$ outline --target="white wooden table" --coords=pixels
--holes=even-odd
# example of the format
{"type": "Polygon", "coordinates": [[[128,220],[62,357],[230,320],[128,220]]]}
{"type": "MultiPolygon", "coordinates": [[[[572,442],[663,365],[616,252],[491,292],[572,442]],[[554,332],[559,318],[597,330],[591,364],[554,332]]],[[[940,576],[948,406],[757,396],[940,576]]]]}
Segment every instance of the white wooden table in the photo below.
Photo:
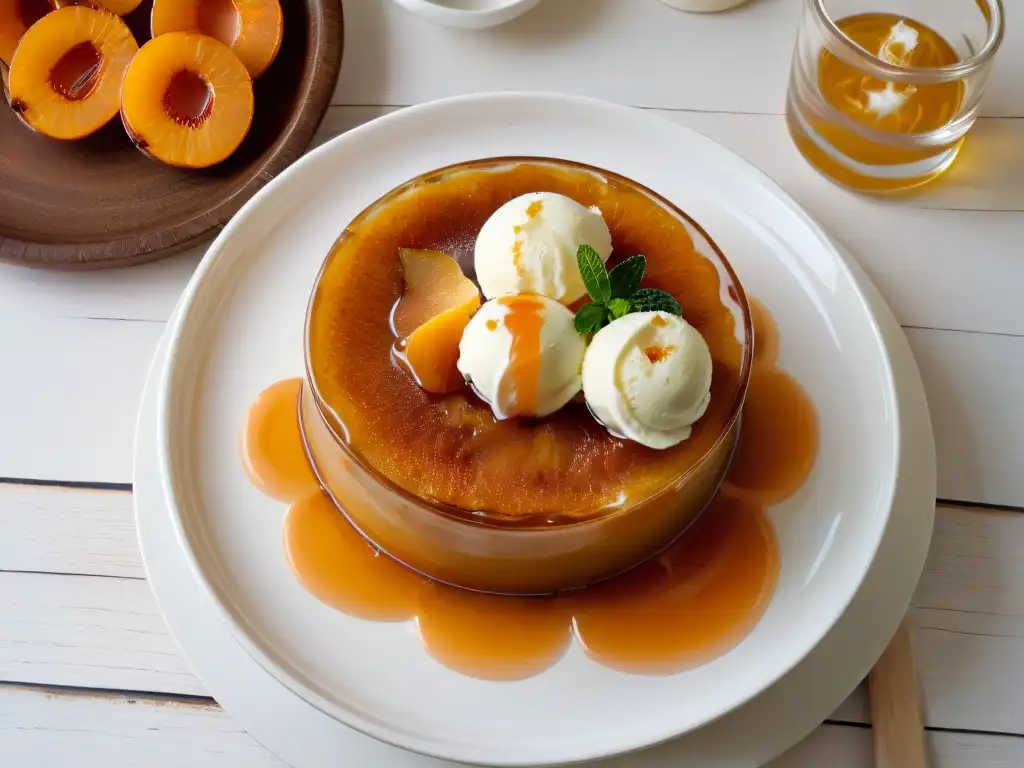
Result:
{"type": "MultiPolygon", "coordinates": [[[[344,69],[320,141],[402,105],[476,90],[539,89],[588,94],[647,108],[716,138],[772,175],[855,254],[884,293],[905,328],[921,368],[935,425],[939,468],[937,528],[912,615],[930,746],[936,768],[1024,767],[1024,410],[1018,399],[1024,374],[1024,171],[1024,16],[1011,0],[1009,27],[981,118],[948,180],[921,196],[886,203],[854,196],[817,177],[791,146],[782,115],[791,50],[802,0],[758,0],[737,12],[704,17],[676,13],[653,0],[547,0],[527,16],[494,31],[464,32],[432,27],[385,0],[345,0],[347,36],[344,69]]],[[[153,265],[108,273],[58,274],[0,266],[0,767],[131,766],[150,768],[256,768],[282,765],[220,710],[174,646],[145,581],[132,519],[131,482],[133,425],[147,367],[164,324],[201,254],[200,250],[153,265]]],[[[866,698],[861,689],[806,741],[776,763],[777,768],[865,768],[872,764],[866,698]]]]}

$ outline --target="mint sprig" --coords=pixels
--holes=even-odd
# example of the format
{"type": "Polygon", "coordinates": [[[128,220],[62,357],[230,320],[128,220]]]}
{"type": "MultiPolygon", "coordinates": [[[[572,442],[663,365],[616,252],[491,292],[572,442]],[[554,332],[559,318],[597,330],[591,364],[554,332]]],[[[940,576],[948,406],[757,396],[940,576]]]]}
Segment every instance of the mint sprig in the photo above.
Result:
{"type": "Polygon", "coordinates": [[[580,273],[586,289],[595,302],[606,302],[612,298],[610,279],[609,275],[599,254],[590,245],[580,245],[577,252],[577,260],[580,273]]]}
{"type": "Polygon", "coordinates": [[[604,326],[630,313],[645,311],[662,311],[679,316],[683,313],[678,301],[663,290],[639,287],[646,269],[646,258],[642,255],[631,256],[608,272],[598,253],[588,245],[580,245],[577,251],[577,262],[583,282],[592,301],[582,306],[577,312],[574,319],[575,330],[580,334],[595,333],[604,326]]]}
{"type": "Polygon", "coordinates": [[[645,256],[638,254],[628,258],[613,268],[609,274],[612,297],[626,299],[636,292],[639,287],[646,269],[646,260],[645,256]]]}
{"type": "Polygon", "coordinates": [[[595,333],[601,328],[605,321],[606,317],[606,310],[603,304],[591,302],[581,307],[577,312],[574,318],[574,322],[575,330],[580,334],[595,333]]]}
{"type": "Polygon", "coordinates": [[[641,288],[633,293],[630,299],[631,311],[635,312],[652,311],[661,311],[678,316],[682,316],[682,310],[678,301],[665,291],[647,288],[641,288]]]}

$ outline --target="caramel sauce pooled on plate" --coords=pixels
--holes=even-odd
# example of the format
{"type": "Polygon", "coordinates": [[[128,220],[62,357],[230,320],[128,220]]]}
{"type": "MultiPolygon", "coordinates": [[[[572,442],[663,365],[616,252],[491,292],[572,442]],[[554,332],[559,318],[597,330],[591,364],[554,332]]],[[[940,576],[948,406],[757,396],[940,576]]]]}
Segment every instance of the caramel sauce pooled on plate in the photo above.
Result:
{"type": "Polygon", "coordinates": [[[817,422],[812,404],[797,382],[774,366],[778,342],[774,322],[762,305],[755,306],[756,359],[735,460],[722,490],[691,529],[661,554],[621,575],[590,587],[551,597],[519,597],[484,594],[433,582],[379,551],[356,531],[319,486],[307,464],[296,416],[301,379],[278,382],[260,394],[246,418],[242,443],[245,466],[255,484],[270,496],[292,502],[284,523],[284,546],[289,563],[303,587],[326,605],[360,619],[385,622],[415,621],[424,648],[440,663],[463,674],[490,680],[516,680],[538,674],[557,662],[575,636],[590,658],[613,669],[642,674],[670,674],[706,663],[736,646],[755,626],[771,600],[780,568],[779,547],[764,506],[783,500],[800,487],[812,469],[818,446],[817,422]]]}

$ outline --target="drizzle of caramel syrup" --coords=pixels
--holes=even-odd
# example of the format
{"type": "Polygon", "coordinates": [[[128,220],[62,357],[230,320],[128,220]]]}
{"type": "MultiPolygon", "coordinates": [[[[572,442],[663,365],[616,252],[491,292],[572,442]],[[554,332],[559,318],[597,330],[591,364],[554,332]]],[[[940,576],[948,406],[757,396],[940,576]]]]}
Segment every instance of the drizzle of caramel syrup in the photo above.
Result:
{"type": "Polygon", "coordinates": [[[249,408],[242,430],[242,451],[243,463],[251,480],[265,494],[282,502],[294,502],[320,490],[304,451],[298,418],[298,398],[302,383],[300,379],[289,379],[275,383],[262,392],[249,408]]]}
{"type": "Polygon", "coordinates": [[[529,295],[513,295],[497,300],[508,309],[503,321],[512,336],[509,362],[499,386],[499,402],[508,403],[508,416],[535,414],[541,370],[541,333],[544,319],[543,315],[544,305],[539,298],[529,295]]]}
{"type": "Polygon", "coordinates": [[[306,461],[296,413],[301,379],[281,381],[264,391],[249,410],[242,441],[244,464],[255,484],[268,495],[293,502],[284,521],[284,547],[289,563],[303,587],[325,604],[359,619],[386,622],[414,621],[425,649],[435,660],[460,673],[488,680],[518,680],[538,674],[557,662],[575,637],[590,658],[610,668],[638,674],[671,674],[706,663],[736,646],[754,627],[771,601],[780,566],[778,544],[763,505],[779,502],[798,489],[813,467],[818,441],[813,406],[796,381],[773,366],[778,334],[768,311],[757,303],[755,341],[760,352],[750,385],[736,457],[722,490],[694,526],[660,555],[617,577],[590,587],[552,597],[515,597],[477,593],[433,582],[385,555],[364,539],[321,491],[306,461]]]}

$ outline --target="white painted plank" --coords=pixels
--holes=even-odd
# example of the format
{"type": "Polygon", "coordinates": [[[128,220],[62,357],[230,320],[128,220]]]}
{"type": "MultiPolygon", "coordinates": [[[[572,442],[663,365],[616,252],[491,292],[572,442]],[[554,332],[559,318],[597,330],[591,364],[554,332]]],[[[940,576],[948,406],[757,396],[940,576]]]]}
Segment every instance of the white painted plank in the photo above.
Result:
{"type": "MultiPolygon", "coordinates": [[[[914,599],[913,626],[916,662],[928,724],[949,728],[962,727],[1024,734],[1024,677],[1019,660],[1024,652],[1019,643],[1024,636],[1024,516],[1020,513],[939,506],[930,553],[914,599]]],[[[866,688],[861,688],[838,709],[832,719],[845,722],[868,722],[866,688]]]]}
{"type": "Polygon", "coordinates": [[[190,670],[165,625],[146,582],[139,579],[0,572],[0,681],[194,694],[203,695],[206,690],[190,670]]]}
{"type": "Polygon", "coordinates": [[[0,570],[29,572],[145,578],[133,515],[131,493],[126,491],[101,491],[0,484],[0,570]]]}
{"type": "MultiPolygon", "coordinates": [[[[665,118],[701,131],[737,152],[771,175],[856,255],[891,303],[900,321],[906,325],[1024,335],[1024,312],[1018,311],[1016,290],[1024,281],[1024,259],[1019,258],[1019,245],[1024,238],[1024,154],[1010,148],[1024,145],[1024,120],[984,120],[948,178],[925,194],[886,202],[850,193],[826,181],[805,163],[790,142],[782,117],[767,115],[704,114],[697,112],[660,112],[665,118]]],[[[202,248],[157,264],[129,269],[84,274],[34,271],[0,264],[0,307],[19,318],[39,316],[167,320],[200,256],[202,248]]],[[[392,110],[379,107],[340,107],[330,110],[317,138],[319,142],[392,110]]]]}
{"type": "MultiPolygon", "coordinates": [[[[826,725],[817,729],[810,737],[786,754],[770,764],[767,768],[874,768],[875,764],[873,756],[870,730],[832,725],[826,725]]],[[[1024,764],[1024,739],[1014,737],[928,731],[926,735],[932,768],[1016,768],[1024,764]]]]}
{"type": "MultiPolygon", "coordinates": [[[[727,14],[683,14],[652,0],[547,0],[521,18],[495,29],[473,31],[449,29],[430,24],[384,0],[345,0],[346,40],[345,62],[333,101],[338,104],[407,104],[476,91],[511,90],[543,90],[584,94],[640,106],[777,114],[783,111],[791,60],[803,0],[756,0],[727,14]]],[[[1011,7],[1007,19],[1007,34],[987,91],[983,114],[1001,116],[1024,116],[1024,96],[1014,76],[1024,69],[1024,18],[1011,7]]]]}
{"type": "Polygon", "coordinates": [[[106,270],[73,271],[41,270],[0,263],[0,319],[18,319],[23,322],[39,316],[58,319],[101,318],[166,321],[206,248],[206,244],[150,264],[106,270]]]}
{"type": "Polygon", "coordinates": [[[130,482],[135,418],[149,364],[163,330],[164,322],[91,320],[51,317],[23,317],[4,311],[0,313],[0,360],[4,361],[0,383],[0,477],[107,482],[130,482]]]}
{"type": "Polygon", "coordinates": [[[907,329],[907,335],[920,369],[927,393],[937,448],[938,492],[940,498],[1024,507],[1024,409],[1019,405],[1020,382],[1024,380],[1024,337],[1019,337],[917,329],[907,329]]]}
{"type": "MultiPolygon", "coordinates": [[[[5,439],[0,439],[0,477],[71,481],[125,483],[131,482],[131,455],[137,405],[149,363],[163,327],[160,323],[56,319],[37,319],[29,335],[15,319],[0,314],[0,356],[11,371],[32,373],[4,376],[0,388],[0,421],[5,439]]],[[[1024,507],[1024,472],[1019,471],[1024,429],[1024,410],[1018,406],[1017,383],[1024,379],[1024,336],[1007,336],[911,328],[907,333],[922,371],[936,433],[940,499],[1024,507]]]]}
{"type": "MultiPolygon", "coordinates": [[[[143,768],[286,768],[283,764],[232,722],[231,717],[215,706],[163,702],[114,696],[62,695],[0,687],[0,743],[12,768],[54,768],[79,764],[88,768],[111,765],[143,768]]],[[[773,768],[872,768],[871,732],[863,728],[826,725],[819,728],[802,743],[769,765],[773,768]]],[[[931,732],[927,734],[935,768],[1008,768],[1024,764],[1024,739],[1008,736],[931,732]]],[[[622,765],[638,768],[669,768],[664,762],[642,753],[621,761],[622,765]]],[[[344,765],[344,756],[339,756],[339,764],[344,765]]]]}
{"type": "Polygon", "coordinates": [[[64,768],[69,765],[96,768],[107,766],[149,768],[287,768],[238,726],[217,706],[137,699],[119,696],[62,695],[33,690],[0,687],[0,762],[11,768],[64,768]]]}
{"type": "MultiPolygon", "coordinates": [[[[1019,663],[1024,650],[1024,515],[940,506],[931,551],[915,601],[913,617],[918,666],[929,725],[1024,734],[1024,670],[1019,663]]],[[[187,666],[151,652],[174,650],[173,641],[153,639],[164,630],[144,582],[135,580],[0,573],[0,679],[59,685],[86,684],[98,687],[202,694],[203,684],[187,673],[187,666]],[[54,637],[69,615],[91,615],[99,621],[82,640],[82,651],[33,642],[54,637]],[[75,660],[80,654],[90,667],[77,669],[75,660]],[[128,604],[133,614],[120,615],[128,604]]],[[[117,576],[126,570],[141,572],[134,536],[130,495],[124,493],[65,491],[0,485],[0,570],[49,571],[117,576]],[[68,509],[80,510],[90,523],[80,526],[68,509]]],[[[868,722],[863,691],[859,691],[834,716],[845,722],[868,722]]]]}
{"type": "Polygon", "coordinates": [[[853,203],[862,203],[856,207],[867,212],[885,214],[878,220],[881,226],[891,225],[891,216],[911,209],[973,211],[1024,211],[1024,159],[1018,149],[1024,145],[1024,119],[982,119],[976,124],[952,168],[938,181],[912,194],[887,198],[863,195],[845,190],[829,181],[804,160],[791,139],[783,116],[690,112],[649,111],[704,133],[743,156],[771,176],[809,208],[817,200],[822,211],[853,203]]]}

